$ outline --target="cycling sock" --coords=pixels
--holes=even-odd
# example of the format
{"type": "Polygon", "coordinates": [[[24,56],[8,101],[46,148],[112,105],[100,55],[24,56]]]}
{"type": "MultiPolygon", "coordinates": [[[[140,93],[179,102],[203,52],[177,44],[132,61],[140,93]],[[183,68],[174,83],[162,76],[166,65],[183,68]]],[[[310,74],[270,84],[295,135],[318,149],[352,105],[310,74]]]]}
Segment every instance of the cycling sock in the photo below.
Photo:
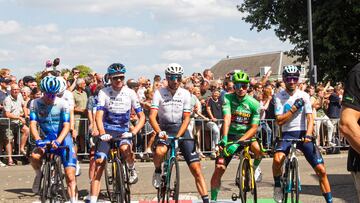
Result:
{"type": "Polygon", "coordinates": [[[42,174],[40,169],[37,169],[35,170],[36,176],[41,176],[41,174],[42,174]]]}
{"type": "Polygon", "coordinates": [[[255,159],[253,163],[254,169],[256,169],[260,164],[262,160],[262,158],[258,158],[260,159],[255,159]]]}
{"type": "Polygon", "coordinates": [[[203,196],[201,197],[203,201],[203,203],[209,203],[209,199],[208,195],[203,196]]]}
{"type": "Polygon", "coordinates": [[[161,173],[162,172],[161,168],[155,168],[155,173],[161,173]]]}
{"type": "Polygon", "coordinates": [[[97,203],[97,198],[99,197],[95,196],[91,196],[90,199],[90,203],[97,203]]]}
{"type": "Polygon", "coordinates": [[[70,197],[70,202],[72,203],[76,203],[77,202],[77,198],[76,197],[72,197],[71,199],[70,197]]]}
{"type": "Polygon", "coordinates": [[[332,193],[330,192],[326,193],[321,194],[324,196],[324,197],[327,203],[332,203],[333,202],[332,197],[332,193]]]}
{"type": "Polygon", "coordinates": [[[211,200],[216,201],[217,200],[217,196],[219,191],[219,188],[212,188],[211,191],[211,200]]]}
{"type": "Polygon", "coordinates": [[[275,187],[281,187],[281,176],[275,176],[273,177],[274,179],[275,187]]]}

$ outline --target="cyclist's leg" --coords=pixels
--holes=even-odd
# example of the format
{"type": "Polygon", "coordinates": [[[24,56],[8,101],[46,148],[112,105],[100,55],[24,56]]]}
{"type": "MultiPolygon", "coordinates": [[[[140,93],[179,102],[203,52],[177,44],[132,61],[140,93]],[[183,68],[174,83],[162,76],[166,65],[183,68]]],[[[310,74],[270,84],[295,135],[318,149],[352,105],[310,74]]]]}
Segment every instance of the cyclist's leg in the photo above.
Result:
{"type": "Polygon", "coordinates": [[[132,150],[132,141],[128,139],[125,139],[120,141],[120,147],[119,147],[121,155],[124,157],[128,166],[129,172],[129,182],[130,184],[134,184],[136,183],[138,179],[137,174],[134,163],[135,163],[135,159],[134,154],[132,150]]]}
{"type": "Polygon", "coordinates": [[[68,134],[61,145],[62,146],[68,146],[69,148],[69,153],[68,155],[65,149],[56,150],[59,151],[59,155],[61,156],[62,161],[65,171],[65,175],[67,186],[68,194],[70,198],[71,202],[76,201],[77,194],[77,190],[75,174],[76,164],[77,160],[76,156],[73,142],[72,138],[70,134],[68,134]]]}
{"type": "Polygon", "coordinates": [[[331,190],[326,171],[323,158],[318,149],[313,142],[309,142],[307,143],[299,143],[298,148],[303,152],[305,157],[308,162],[313,168],[319,178],[320,186],[321,189],[324,197],[327,202],[332,202],[332,197],[331,190]]]}
{"type": "Polygon", "coordinates": [[[153,158],[153,162],[156,170],[160,169],[160,173],[161,171],[161,164],[163,161],[166,154],[168,150],[168,146],[169,142],[167,139],[166,141],[159,139],[157,136],[155,139],[155,148],[153,158]]]}
{"type": "MultiPolygon", "coordinates": [[[[275,146],[275,151],[273,159],[273,163],[272,168],[275,186],[276,187],[281,187],[281,183],[282,167],[284,161],[291,147],[291,143],[290,142],[280,141],[281,142],[277,142],[275,146]]],[[[283,131],[282,136],[284,139],[289,138],[294,138],[291,134],[291,132],[284,132],[283,131]]]]}
{"type": "Polygon", "coordinates": [[[195,149],[196,149],[194,140],[179,140],[179,147],[182,154],[189,167],[190,170],[195,179],[195,183],[198,191],[202,198],[204,202],[209,202],[207,189],[205,180],[202,172],[201,169],[200,161],[198,153],[196,153],[195,149]]]}
{"type": "Polygon", "coordinates": [[[30,161],[31,165],[35,171],[36,175],[33,183],[32,190],[34,193],[38,193],[41,182],[41,177],[42,175],[41,170],[41,166],[42,164],[41,159],[43,156],[45,152],[45,150],[41,148],[34,148],[31,154],[31,156],[30,161]]]}
{"type": "Polygon", "coordinates": [[[109,153],[110,149],[110,145],[109,143],[105,141],[99,140],[98,144],[97,142],[96,145],[96,150],[95,157],[94,157],[96,165],[95,172],[94,176],[92,177],[91,186],[91,201],[96,202],[100,191],[101,184],[101,177],[104,170],[105,165],[108,153],[109,153]]]}
{"type": "Polygon", "coordinates": [[[221,179],[226,169],[232,158],[232,156],[227,157],[223,157],[221,153],[216,159],[215,162],[215,167],[211,180],[211,200],[217,201],[217,196],[220,189],[221,183],[221,179]]]}
{"type": "Polygon", "coordinates": [[[251,143],[250,149],[255,155],[255,157],[253,167],[255,169],[259,166],[261,161],[263,157],[263,153],[261,151],[261,147],[258,142],[258,140],[257,142],[256,140],[251,143]]]}

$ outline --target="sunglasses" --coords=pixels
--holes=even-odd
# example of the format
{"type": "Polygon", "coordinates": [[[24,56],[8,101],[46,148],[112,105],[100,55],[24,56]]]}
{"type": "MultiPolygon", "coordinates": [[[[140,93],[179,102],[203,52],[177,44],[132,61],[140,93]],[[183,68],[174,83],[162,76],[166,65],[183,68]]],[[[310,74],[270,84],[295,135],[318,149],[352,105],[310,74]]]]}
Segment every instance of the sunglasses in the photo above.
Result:
{"type": "Polygon", "coordinates": [[[249,86],[249,84],[247,83],[235,83],[234,85],[234,89],[247,89],[249,86]]]}
{"type": "Polygon", "coordinates": [[[44,96],[48,98],[49,99],[54,100],[56,96],[56,94],[48,93],[44,93],[44,96]]]}
{"type": "Polygon", "coordinates": [[[180,82],[181,80],[182,82],[182,76],[180,75],[168,75],[167,74],[166,79],[172,81],[176,81],[176,80],[180,82]]]}
{"type": "Polygon", "coordinates": [[[111,78],[112,80],[116,81],[121,80],[122,82],[125,78],[125,76],[115,76],[111,78]]]}
{"type": "Polygon", "coordinates": [[[73,74],[80,74],[80,72],[73,72],[73,74]]]}
{"type": "Polygon", "coordinates": [[[292,82],[297,83],[299,81],[299,77],[290,76],[290,77],[283,78],[285,79],[283,80],[287,83],[291,83],[292,82]]]}

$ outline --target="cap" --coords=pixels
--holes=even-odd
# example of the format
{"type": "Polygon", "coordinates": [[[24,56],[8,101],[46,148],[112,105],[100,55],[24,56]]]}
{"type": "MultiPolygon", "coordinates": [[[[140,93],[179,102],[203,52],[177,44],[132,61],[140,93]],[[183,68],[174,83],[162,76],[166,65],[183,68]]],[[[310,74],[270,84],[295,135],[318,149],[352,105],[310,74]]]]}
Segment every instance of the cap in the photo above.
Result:
{"type": "Polygon", "coordinates": [[[5,83],[9,83],[12,81],[10,79],[6,78],[0,77],[0,83],[5,82],[5,83]]]}
{"type": "Polygon", "coordinates": [[[27,76],[23,77],[23,81],[26,85],[26,83],[35,81],[35,78],[31,76],[27,76]]]}

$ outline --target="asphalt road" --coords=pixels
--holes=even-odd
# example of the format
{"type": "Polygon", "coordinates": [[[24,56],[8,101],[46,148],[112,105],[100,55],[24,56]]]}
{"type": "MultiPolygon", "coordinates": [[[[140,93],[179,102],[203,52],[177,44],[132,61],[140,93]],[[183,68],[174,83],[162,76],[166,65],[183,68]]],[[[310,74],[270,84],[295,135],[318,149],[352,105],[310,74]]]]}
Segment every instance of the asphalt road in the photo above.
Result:
{"type": "MultiPolygon", "coordinates": [[[[2,184],[0,184],[0,202],[31,202],[38,201],[38,196],[33,195],[31,191],[31,187],[34,176],[35,175],[30,165],[19,166],[0,168],[0,179],[2,184]]],[[[328,155],[324,156],[326,167],[334,198],[334,202],[357,202],[357,198],[351,175],[346,170],[346,164],[347,154],[341,154],[337,155],[328,155]]],[[[300,195],[301,202],[325,202],[321,194],[317,177],[310,166],[303,157],[299,157],[299,164],[301,176],[302,191],[300,195]]],[[[156,196],[156,190],[151,186],[151,181],[154,168],[152,162],[137,162],[136,167],[139,174],[139,182],[131,187],[132,200],[153,200],[156,196]]],[[[258,202],[271,202],[273,187],[273,179],[271,170],[272,158],[265,158],[260,166],[263,172],[263,177],[262,182],[258,184],[258,197],[263,200],[258,202]]],[[[181,180],[180,190],[182,199],[199,199],[194,182],[193,178],[189,171],[185,162],[180,162],[181,180]]],[[[222,180],[221,192],[219,194],[219,199],[230,200],[232,192],[237,192],[234,183],[234,178],[239,160],[232,160],[222,180]]],[[[82,170],[82,174],[78,179],[78,185],[81,197],[86,196],[89,189],[89,182],[87,174],[88,168],[88,163],[81,164],[82,170]]],[[[212,173],[214,169],[214,161],[207,160],[201,162],[203,171],[210,191],[210,181],[212,173]]]]}

